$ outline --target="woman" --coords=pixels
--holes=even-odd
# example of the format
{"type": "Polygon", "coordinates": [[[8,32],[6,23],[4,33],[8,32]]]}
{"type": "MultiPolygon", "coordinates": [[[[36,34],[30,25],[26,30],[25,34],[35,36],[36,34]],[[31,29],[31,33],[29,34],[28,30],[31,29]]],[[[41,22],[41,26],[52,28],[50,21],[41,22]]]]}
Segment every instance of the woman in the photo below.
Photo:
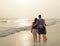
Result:
{"type": "Polygon", "coordinates": [[[37,18],[35,18],[33,23],[32,24],[31,32],[32,32],[34,40],[34,42],[37,41],[37,18]]]}

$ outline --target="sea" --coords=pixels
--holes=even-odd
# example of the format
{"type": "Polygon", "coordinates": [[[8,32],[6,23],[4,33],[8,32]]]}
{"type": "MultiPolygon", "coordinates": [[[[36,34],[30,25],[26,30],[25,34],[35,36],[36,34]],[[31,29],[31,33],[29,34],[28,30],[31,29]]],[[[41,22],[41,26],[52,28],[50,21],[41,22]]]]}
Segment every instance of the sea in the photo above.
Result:
{"type": "MultiPolygon", "coordinates": [[[[16,19],[10,18],[11,19],[6,18],[2,18],[1,20],[0,18],[0,38],[3,37],[7,37],[5,36],[11,35],[18,32],[23,31],[30,31],[31,29],[31,25],[33,21],[32,19],[20,19],[16,18],[18,19],[14,18],[16,19]]],[[[60,19],[50,18],[46,19],[45,20],[48,28],[49,25],[50,26],[57,24],[59,21],[60,23],[60,19]]]]}

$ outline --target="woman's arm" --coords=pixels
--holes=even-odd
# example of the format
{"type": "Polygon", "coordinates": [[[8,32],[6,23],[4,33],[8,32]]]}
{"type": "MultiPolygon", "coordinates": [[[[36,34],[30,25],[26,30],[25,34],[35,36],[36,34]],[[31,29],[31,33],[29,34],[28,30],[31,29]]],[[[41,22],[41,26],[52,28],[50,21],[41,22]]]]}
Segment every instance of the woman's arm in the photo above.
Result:
{"type": "Polygon", "coordinates": [[[31,26],[33,27],[37,25],[38,24],[36,23],[31,26]]]}

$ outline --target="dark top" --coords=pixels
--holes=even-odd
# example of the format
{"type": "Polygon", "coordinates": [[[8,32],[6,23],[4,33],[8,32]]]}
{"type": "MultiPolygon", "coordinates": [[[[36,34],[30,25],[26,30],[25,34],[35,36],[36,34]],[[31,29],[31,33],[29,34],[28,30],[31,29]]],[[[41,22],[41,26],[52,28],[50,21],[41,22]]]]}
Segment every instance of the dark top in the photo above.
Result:
{"type": "MultiPolygon", "coordinates": [[[[37,29],[37,25],[33,26],[32,25],[32,29],[37,29]]],[[[33,25],[37,23],[35,22],[33,22],[33,25]]]]}

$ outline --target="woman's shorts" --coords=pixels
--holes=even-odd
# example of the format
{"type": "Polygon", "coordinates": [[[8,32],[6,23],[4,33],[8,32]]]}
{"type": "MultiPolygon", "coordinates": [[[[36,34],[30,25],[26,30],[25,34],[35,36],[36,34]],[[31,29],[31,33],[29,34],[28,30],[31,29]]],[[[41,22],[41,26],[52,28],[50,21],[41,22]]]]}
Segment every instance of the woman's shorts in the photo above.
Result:
{"type": "Polygon", "coordinates": [[[39,36],[41,34],[46,34],[46,28],[44,27],[42,28],[38,28],[38,32],[39,36]]]}
{"type": "Polygon", "coordinates": [[[37,33],[37,29],[32,29],[32,32],[33,34],[37,33]]]}

